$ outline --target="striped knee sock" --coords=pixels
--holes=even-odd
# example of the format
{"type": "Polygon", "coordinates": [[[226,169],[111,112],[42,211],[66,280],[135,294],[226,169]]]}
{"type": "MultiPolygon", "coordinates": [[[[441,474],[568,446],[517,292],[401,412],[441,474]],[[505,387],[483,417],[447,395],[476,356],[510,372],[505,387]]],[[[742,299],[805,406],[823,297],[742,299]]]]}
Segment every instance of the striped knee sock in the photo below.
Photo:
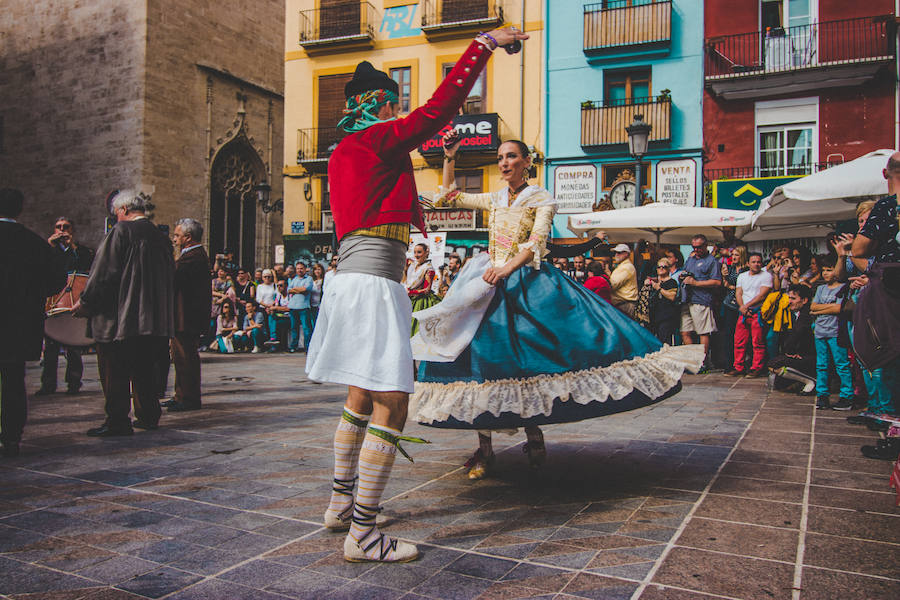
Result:
{"type": "Polygon", "coordinates": [[[369,415],[363,415],[344,407],[343,413],[336,430],[334,441],[334,458],[335,458],[333,491],[328,509],[340,515],[346,520],[353,505],[353,496],[357,475],[357,466],[360,449],[363,443],[368,422],[369,415]]]}
{"type": "Polygon", "coordinates": [[[395,459],[400,431],[384,426],[371,424],[368,429],[359,457],[359,485],[349,534],[369,559],[388,561],[393,559],[397,542],[381,533],[375,524],[381,498],[395,459]]]}

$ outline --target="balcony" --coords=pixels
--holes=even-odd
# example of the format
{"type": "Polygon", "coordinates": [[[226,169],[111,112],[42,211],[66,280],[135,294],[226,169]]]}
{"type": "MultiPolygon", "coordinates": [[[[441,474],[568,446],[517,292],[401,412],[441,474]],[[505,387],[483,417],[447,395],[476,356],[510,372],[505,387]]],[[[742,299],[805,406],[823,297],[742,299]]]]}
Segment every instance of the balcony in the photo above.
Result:
{"type": "Polygon", "coordinates": [[[340,140],[347,134],[333,127],[320,128],[301,129],[297,131],[297,152],[296,163],[311,173],[323,173],[327,172],[328,159],[340,140]]]}
{"type": "Polygon", "coordinates": [[[490,30],[499,26],[504,22],[503,2],[499,0],[422,0],[421,30],[431,40],[452,38],[471,35],[473,32],[490,30]]]}
{"type": "Polygon", "coordinates": [[[586,55],[608,55],[626,50],[630,53],[645,50],[668,48],[671,40],[671,0],[608,0],[597,3],[584,5],[584,19],[583,50],[586,55]]]}
{"type": "Polygon", "coordinates": [[[841,160],[835,161],[812,163],[800,165],[785,165],[774,167],[754,166],[723,168],[716,169],[712,168],[704,168],[702,174],[703,182],[708,183],[714,181],[726,179],[754,179],[768,177],[797,177],[818,172],[844,162],[841,160]]]}
{"type": "Polygon", "coordinates": [[[605,105],[596,105],[590,101],[582,103],[581,116],[581,146],[586,147],[604,146],[627,143],[627,134],[625,129],[632,121],[635,114],[642,114],[646,122],[652,125],[649,142],[665,142],[671,138],[671,98],[667,96],[652,97],[631,99],[624,102],[609,103],[605,105]]]}
{"type": "Polygon", "coordinates": [[[334,222],[330,208],[327,203],[317,202],[310,202],[308,205],[307,222],[309,225],[308,233],[332,233],[334,226],[334,222]]]}
{"type": "Polygon", "coordinates": [[[814,23],[807,25],[711,38],[707,40],[705,64],[705,82],[715,95],[728,99],[748,99],[828,88],[860,85],[873,78],[881,67],[894,61],[896,54],[896,24],[891,15],[884,15],[814,23]]]}
{"type": "Polygon", "coordinates": [[[347,2],[345,3],[321,6],[320,8],[300,11],[300,35],[299,44],[311,55],[344,50],[354,50],[374,47],[377,16],[374,6],[368,2],[347,2]]]}

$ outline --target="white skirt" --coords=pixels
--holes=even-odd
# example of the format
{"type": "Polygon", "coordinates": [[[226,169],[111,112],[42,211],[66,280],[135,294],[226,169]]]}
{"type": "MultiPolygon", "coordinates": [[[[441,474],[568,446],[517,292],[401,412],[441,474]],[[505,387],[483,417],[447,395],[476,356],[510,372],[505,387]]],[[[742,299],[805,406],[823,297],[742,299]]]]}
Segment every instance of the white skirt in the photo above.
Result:
{"type": "Polygon", "coordinates": [[[306,371],[310,380],[350,385],[373,391],[399,391],[409,393],[414,391],[414,370],[410,340],[412,316],[411,302],[403,285],[385,278],[361,273],[337,273],[328,283],[323,294],[316,323],[307,354],[306,371]]]}

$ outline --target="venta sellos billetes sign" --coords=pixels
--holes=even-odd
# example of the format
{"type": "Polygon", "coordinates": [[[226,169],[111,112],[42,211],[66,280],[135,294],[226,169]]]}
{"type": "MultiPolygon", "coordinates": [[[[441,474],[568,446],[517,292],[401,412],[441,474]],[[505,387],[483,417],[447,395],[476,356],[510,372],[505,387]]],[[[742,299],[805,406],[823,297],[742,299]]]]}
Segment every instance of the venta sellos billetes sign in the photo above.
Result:
{"type": "Polygon", "coordinates": [[[442,136],[453,127],[459,132],[461,140],[460,153],[487,152],[494,152],[498,149],[500,142],[498,130],[498,113],[484,113],[486,114],[458,115],[454,117],[450,124],[441,129],[439,133],[419,146],[419,152],[424,155],[443,154],[442,136]]]}

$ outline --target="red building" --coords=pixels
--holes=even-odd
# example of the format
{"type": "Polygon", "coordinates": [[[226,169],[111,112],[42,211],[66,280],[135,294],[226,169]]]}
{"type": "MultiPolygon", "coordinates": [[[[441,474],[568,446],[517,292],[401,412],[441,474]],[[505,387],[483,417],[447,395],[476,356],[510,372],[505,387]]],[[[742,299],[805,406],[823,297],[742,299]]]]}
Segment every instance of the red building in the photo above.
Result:
{"type": "Polygon", "coordinates": [[[897,32],[898,16],[895,12],[895,0],[870,0],[862,3],[845,0],[732,0],[705,2],[705,86],[703,110],[705,182],[724,179],[799,176],[855,158],[875,149],[897,147],[898,92],[897,32]]]}

